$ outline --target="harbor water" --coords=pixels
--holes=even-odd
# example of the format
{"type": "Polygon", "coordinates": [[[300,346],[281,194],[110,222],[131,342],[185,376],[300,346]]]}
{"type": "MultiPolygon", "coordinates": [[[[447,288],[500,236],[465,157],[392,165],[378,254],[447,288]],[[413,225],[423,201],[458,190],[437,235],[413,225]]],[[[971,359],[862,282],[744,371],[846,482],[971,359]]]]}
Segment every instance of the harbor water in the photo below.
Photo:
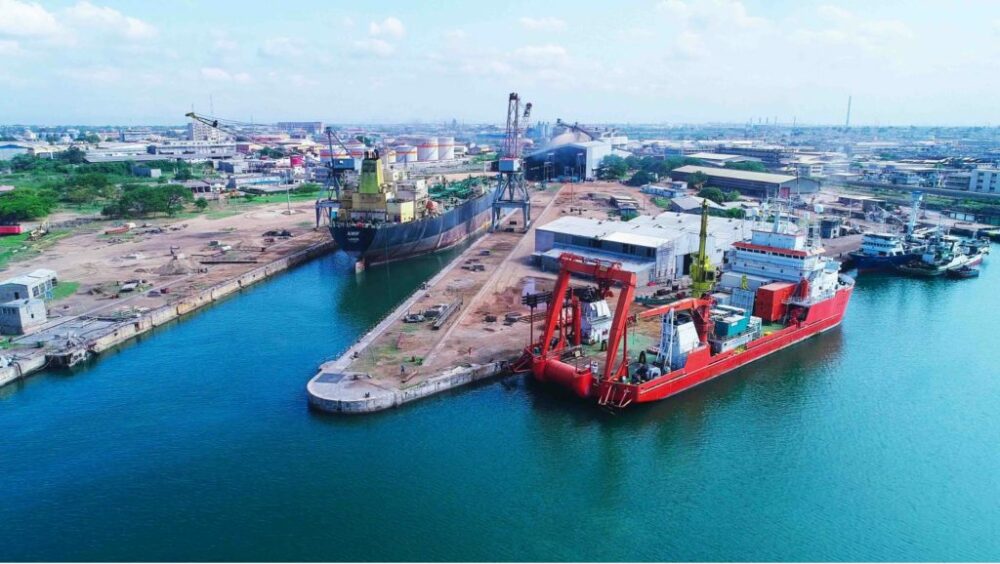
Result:
{"type": "Polygon", "coordinates": [[[516,385],[480,384],[371,416],[337,417],[308,411],[305,385],[319,363],[333,357],[445,263],[447,254],[373,268],[357,278],[342,256],[315,260],[140,339],[73,373],[53,371],[0,390],[0,560],[1000,560],[1000,318],[996,313],[1000,269],[986,265],[980,279],[960,281],[861,276],[843,326],[664,402],[612,415],[560,393],[519,379],[516,385]]]}

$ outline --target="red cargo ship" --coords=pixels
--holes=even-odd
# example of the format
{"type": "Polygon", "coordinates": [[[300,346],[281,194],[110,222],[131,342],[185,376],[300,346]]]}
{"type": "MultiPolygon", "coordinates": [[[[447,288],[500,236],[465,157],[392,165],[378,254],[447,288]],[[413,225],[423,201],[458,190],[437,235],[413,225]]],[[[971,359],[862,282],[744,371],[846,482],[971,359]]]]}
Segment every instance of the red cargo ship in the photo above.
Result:
{"type": "MultiPolygon", "coordinates": [[[[777,229],[753,231],[751,242],[735,243],[731,269],[723,274],[716,294],[697,291],[710,288],[714,278],[709,271],[703,280],[694,279],[695,296],[631,314],[636,288],[636,274],[623,270],[620,264],[588,259],[567,253],[560,257],[561,267],[541,338],[526,351],[523,360],[538,381],[555,383],[599,404],[619,408],[633,404],[665,399],[840,324],[854,288],[854,280],[839,273],[840,263],[822,256],[822,249],[810,243],[803,234],[782,232],[777,229]],[[604,360],[585,358],[581,334],[595,334],[592,330],[581,331],[582,322],[593,321],[583,313],[591,301],[609,296],[614,285],[621,288],[608,329],[604,360]],[[661,317],[661,333],[658,346],[643,350],[633,359],[627,349],[627,333],[641,318],[661,317]],[[568,291],[571,273],[595,279],[598,292],[568,291]]],[[[704,250],[707,221],[703,221],[701,250],[697,261],[706,261],[704,250]]]]}

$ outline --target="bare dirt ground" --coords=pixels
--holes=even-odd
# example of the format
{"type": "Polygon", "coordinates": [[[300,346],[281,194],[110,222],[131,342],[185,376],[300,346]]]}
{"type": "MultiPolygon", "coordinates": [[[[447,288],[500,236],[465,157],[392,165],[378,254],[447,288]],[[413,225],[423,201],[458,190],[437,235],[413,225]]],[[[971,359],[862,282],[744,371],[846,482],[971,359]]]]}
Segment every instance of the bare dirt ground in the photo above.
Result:
{"type": "Polygon", "coordinates": [[[50,326],[63,318],[98,312],[105,316],[124,308],[155,308],[313,244],[329,239],[330,235],[325,229],[314,231],[313,202],[292,203],[292,214],[286,214],[286,204],[263,205],[250,208],[222,208],[199,216],[181,219],[154,219],[136,222],[138,227],[123,235],[105,234],[106,230],[121,222],[97,222],[78,227],[36,257],[10,263],[2,276],[12,276],[41,268],[54,269],[62,283],[75,282],[80,284],[75,294],[49,303],[50,326]],[[143,280],[138,291],[122,292],[119,284],[129,280],[143,280]],[[292,237],[264,237],[265,231],[290,230],[292,237]],[[235,260],[254,261],[236,264],[203,264],[203,261],[235,260]]]}

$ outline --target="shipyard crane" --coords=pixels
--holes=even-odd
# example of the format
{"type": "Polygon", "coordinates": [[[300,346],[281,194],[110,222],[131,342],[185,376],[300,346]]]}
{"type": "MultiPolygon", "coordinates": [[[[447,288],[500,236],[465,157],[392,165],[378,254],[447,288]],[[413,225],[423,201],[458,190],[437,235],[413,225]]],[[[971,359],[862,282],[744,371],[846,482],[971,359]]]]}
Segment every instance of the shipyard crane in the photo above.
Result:
{"type": "Polygon", "coordinates": [[[522,119],[525,123],[530,116],[532,106],[530,102],[525,105],[522,113],[520,96],[515,92],[509,94],[505,137],[503,142],[501,154],[497,164],[498,170],[497,182],[492,207],[491,231],[499,230],[501,221],[507,211],[520,209],[523,216],[523,230],[527,231],[531,221],[530,207],[531,209],[530,197],[527,191],[521,157],[521,143],[522,119]]]}
{"type": "Polygon", "coordinates": [[[344,176],[346,172],[356,170],[355,159],[350,156],[335,158],[334,153],[334,141],[349,155],[349,150],[332,127],[326,127],[325,132],[327,139],[329,154],[327,179],[326,184],[327,197],[316,201],[315,208],[317,229],[324,217],[331,223],[335,221],[337,212],[340,208],[340,200],[344,182],[344,176]]]}

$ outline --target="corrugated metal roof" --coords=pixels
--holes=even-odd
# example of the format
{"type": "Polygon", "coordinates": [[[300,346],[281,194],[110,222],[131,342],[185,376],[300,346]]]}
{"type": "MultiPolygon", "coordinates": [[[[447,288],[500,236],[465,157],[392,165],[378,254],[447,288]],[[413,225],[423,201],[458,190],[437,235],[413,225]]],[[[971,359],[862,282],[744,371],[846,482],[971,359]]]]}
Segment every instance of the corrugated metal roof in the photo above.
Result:
{"type": "Polygon", "coordinates": [[[690,165],[686,165],[676,169],[672,172],[678,172],[688,174],[700,172],[710,177],[718,177],[759,182],[763,182],[779,184],[796,180],[796,176],[757,172],[720,168],[690,165]]]}

